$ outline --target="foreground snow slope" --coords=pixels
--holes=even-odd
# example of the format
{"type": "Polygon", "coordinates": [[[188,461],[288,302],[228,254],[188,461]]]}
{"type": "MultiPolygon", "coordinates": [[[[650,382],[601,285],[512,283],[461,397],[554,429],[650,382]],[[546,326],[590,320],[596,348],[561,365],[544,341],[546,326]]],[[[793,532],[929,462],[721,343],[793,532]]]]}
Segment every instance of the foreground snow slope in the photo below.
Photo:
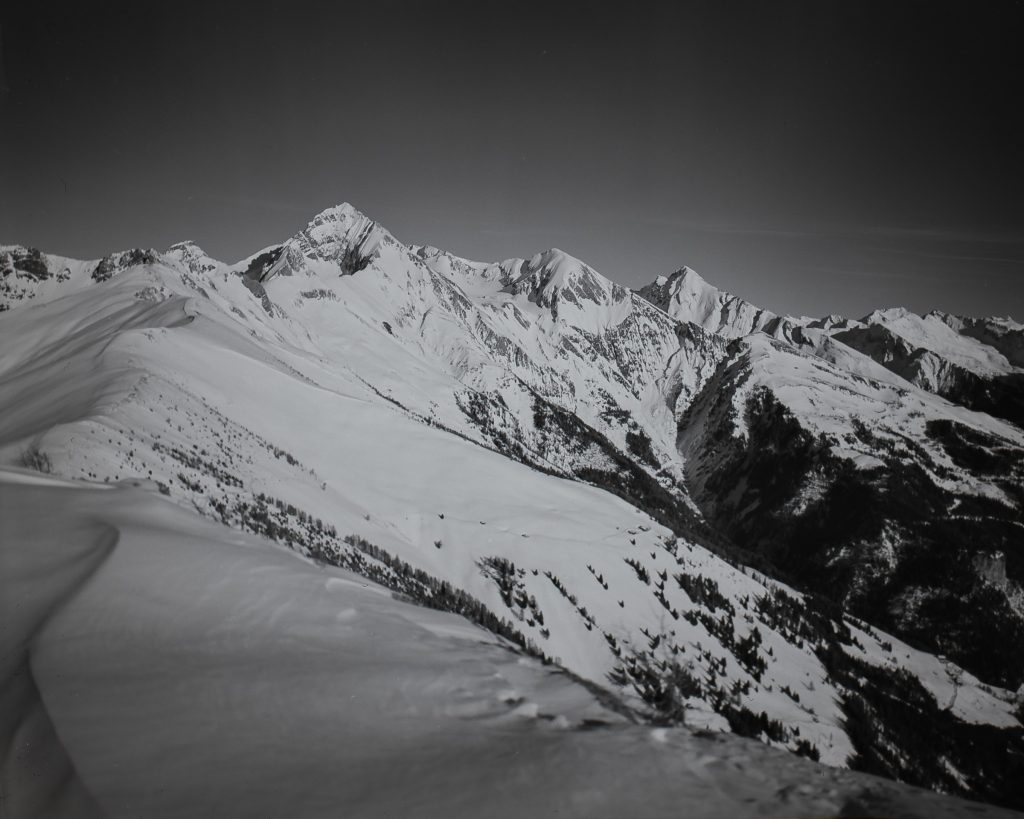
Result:
{"type": "MultiPolygon", "coordinates": [[[[273,544],[208,523],[160,498],[153,486],[129,482],[106,490],[4,470],[0,475],[0,605],[4,616],[3,657],[15,646],[29,646],[17,673],[29,672],[38,687],[36,724],[49,717],[56,731],[7,730],[3,736],[5,816],[250,816],[261,815],[378,817],[383,815],[448,816],[809,816],[877,814],[909,817],[1010,816],[1005,812],[858,774],[829,770],[746,739],[635,725],[628,711],[560,672],[518,654],[497,638],[457,617],[397,602],[387,591],[345,571],[318,566],[273,544]],[[39,775],[24,752],[29,748],[48,759],[66,758],[62,801],[48,803],[23,785],[39,775]],[[26,620],[17,613],[28,600],[39,616],[26,620]]],[[[5,664],[2,691],[9,692],[13,669],[5,664]]]]}

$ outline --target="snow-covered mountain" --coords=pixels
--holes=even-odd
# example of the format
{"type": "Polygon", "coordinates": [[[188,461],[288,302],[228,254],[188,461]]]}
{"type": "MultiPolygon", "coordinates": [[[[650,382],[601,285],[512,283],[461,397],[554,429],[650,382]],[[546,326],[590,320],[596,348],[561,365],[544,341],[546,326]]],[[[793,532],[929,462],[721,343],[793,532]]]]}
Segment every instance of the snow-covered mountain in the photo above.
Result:
{"type": "Polygon", "coordinates": [[[637,292],[645,298],[679,321],[692,323],[725,338],[737,338],[759,331],[781,338],[789,338],[798,324],[795,320],[781,317],[711,285],[690,267],[683,267],[670,276],[662,276],[637,292]]]}
{"type": "Polygon", "coordinates": [[[1024,423],[1024,326],[1009,319],[978,319],[955,316],[936,311],[920,317],[903,309],[878,310],[833,334],[835,338],[867,355],[914,384],[964,406],[1009,420],[1020,426],[1024,423]]]}
{"type": "Polygon", "coordinates": [[[165,251],[131,250],[84,263],[16,246],[0,247],[0,461],[91,484],[145,479],[172,504],[246,532],[270,538],[313,560],[354,571],[414,600],[464,615],[531,653],[615,693],[650,719],[745,734],[839,767],[848,766],[948,791],[1024,807],[1015,760],[1022,747],[1017,688],[1024,682],[1023,433],[1019,425],[956,402],[859,340],[876,326],[969,372],[983,353],[1002,377],[1017,374],[1020,326],[1007,322],[883,316],[869,321],[782,318],[716,290],[688,268],[633,293],[560,249],[496,263],[471,262],[436,248],[405,245],[355,208],[345,204],[322,212],[294,236],[227,265],[185,241],[165,251]]]}

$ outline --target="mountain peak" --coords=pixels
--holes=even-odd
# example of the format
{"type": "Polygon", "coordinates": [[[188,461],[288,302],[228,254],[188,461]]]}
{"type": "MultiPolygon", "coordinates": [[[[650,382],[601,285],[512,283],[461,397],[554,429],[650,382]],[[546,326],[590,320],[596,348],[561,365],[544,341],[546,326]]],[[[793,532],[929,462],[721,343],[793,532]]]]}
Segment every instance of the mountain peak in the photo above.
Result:
{"type": "Polygon", "coordinates": [[[395,241],[385,229],[346,201],[322,211],[312,218],[304,228],[284,243],[274,257],[264,262],[258,275],[260,281],[280,275],[302,274],[307,275],[321,274],[325,275],[352,274],[366,267],[382,242],[395,241]]]}
{"type": "Polygon", "coordinates": [[[528,267],[532,270],[538,271],[543,270],[554,276],[563,278],[581,274],[594,273],[583,261],[560,249],[553,247],[535,254],[528,262],[528,267]]]}
{"type": "Polygon", "coordinates": [[[195,242],[191,240],[184,240],[171,245],[163,255],[178,259],[189,264],[193,264],[198,262],[204,265],[214,265],[219,264],[201,247],[195,242]]]}
{"type": "Polygon", "coordinates": [[[306,227],[310,227],[320,224],[335,222],[334,223],[368,218],[365,215],[349,202],[344,202],[328,207],[317,214],[310,221],[306,227]]]}
{"type": "Polygon", "coordinates": [[[190,239],[172,244],[162,256],[171,258],[183,264],[194,274],[207,274],[223,266],[223,264],[212,258],[196,243],[190,239]]]}
{"type": "Polygon", "coordinates": [[[175,243],[169,246],[168,251],[180,250],[186,250],[204,252],[200,246],[194,240],[187,239],[175,243]]]}
{"type": "Polygon", "coordinates": [[[677,269],[673,275],[673,278],[687,279],[691,280],[696,279],[702,281],[706,281],[694,269],[687,265],[683,265],[681,268],[677,269]]]}
{"type": "Polygon", "coordinates": [[[713,289],[718,293],[717,288],[713,288],[691,267],[685,265],[669,275],[660,275],[654,281],[638,290],[643,297],[660,308],[667,311],[673,295],[682,291],[709,288],[713,289]]]}
{"type": "Polygon", "coordinates": [[[776,315],[714,286],[709,283],[692,268],[684,266],[667,277],[663,275],[638,291],[639,295],[678,320],[693,323],[713,332],[729,338],[743,336],[778,324],[776,315]]]}
{"type": "Polygon", "coordinates": [[[372,230],[384,232],[383,228],[349,203],[345,202],[322,210],[308,222],[305,228],[296,235],[295,240],[304,237],[312,244],[316,245],[338,241],[356,241],[360,235],[372,230]]]}
{"type": "Polygon", "coordinates": [[[598,273],[583,261],[558,248],[551,248],[536,254],[528,260],[518,262],[520,275],[507,286],[510,293],[526,293],[528,298],[543,307],[553,307],[562,302],[567,302],[581,308],[584,301],[602,305],[620,301],[628,295],[628,291],[598,273]]]}
{"type": "Polygon", "coordinates": [[[666,312],[672,313],[672,303],[679,300],[681,294],[685,292],[694,292],[708,288],[720,292],[711,286],[693,269],[685,265],[669,275],[660,275],[651,283],[641,288],[637,292],[645,299],[666,312]]]}
{"type": "Polygon", "coordinates": [[[867,324],[876,323],[884,323],[888,321],[896,321],[909,318],[916,319],[922,318],[906,308],[900,307],[889,308],[877,309],[862,318],[861,321],[867,324]]]}

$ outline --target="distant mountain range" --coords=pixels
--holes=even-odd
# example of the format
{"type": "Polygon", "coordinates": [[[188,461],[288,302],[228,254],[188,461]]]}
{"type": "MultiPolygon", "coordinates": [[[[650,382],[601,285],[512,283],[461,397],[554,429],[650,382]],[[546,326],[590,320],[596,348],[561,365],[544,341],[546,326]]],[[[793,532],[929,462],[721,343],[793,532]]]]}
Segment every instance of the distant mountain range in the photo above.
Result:
{"type": "Polygon", "coordinates": [[[687,267],[632,292],[560,249],[495,263],[472,262],[437,248],[405,245],[354,207],[326,209],[294,236],[229,265],[187,241],[160,251],[133,249],[82,262],[19,246],[0,246],[0,462],[98,483],[140,478],[178,505],[232,527],[271,538],[315,560],[356,571],[411,599],[465,615],[533,653],[615,693],[652,720],[740,733],[818,760],[1024,809],[1024,326],[1011,320],[882,309],[860,319],[779,316],[718,289],[687,267]]]}

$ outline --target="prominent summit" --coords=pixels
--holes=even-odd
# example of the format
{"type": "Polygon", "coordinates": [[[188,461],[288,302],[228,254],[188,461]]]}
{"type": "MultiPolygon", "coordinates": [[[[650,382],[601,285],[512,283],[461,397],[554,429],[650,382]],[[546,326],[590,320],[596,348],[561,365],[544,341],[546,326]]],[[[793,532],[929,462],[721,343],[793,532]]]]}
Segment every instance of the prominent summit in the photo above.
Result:
{"type": "Polygon", "coordinates": [[[518,260],[510,265],[510,271],[515,277],[508,285],[509,292],[520,294],[525,292],[531,300],[544,307],[551,307],[560,301],[582,309],[588,302],[593,305],[606,305],[626,298],[628,291],[595,272],[590,266],[557,247],[535,254],[530,260],[518,260]]]}
{"type": "Polygon", "coordinates": [[[247,274],[251,279],[264,282],[276,276],[300,275],[307,276],[326,276],[349,275],[366,267],[377,252],[382,242],[396,242],[388,232],[347,202],[324,210],[318,214],[300,231],[277,248],[272,248],[250,261],[247,274]]]}
{"type": "Polygon", "coordinates": [[[668,277],[661,276],[654,282],[639,290],[639,294],[678,320],[694,323],[714,333],[731,338],[742,336],[761,330],[771,330],[779,324],[779,317],[727,292],[720,290],[709,283],[691,268],[685,266],[668,277]]]}
{"type": "Polygon", "coordinates": [[[183,263],[195,274],[206,274],[225,267],[223,263],[213,259],[197,244],[189,239],[172,245],[166,252],[165,256],[183,263]]]}

